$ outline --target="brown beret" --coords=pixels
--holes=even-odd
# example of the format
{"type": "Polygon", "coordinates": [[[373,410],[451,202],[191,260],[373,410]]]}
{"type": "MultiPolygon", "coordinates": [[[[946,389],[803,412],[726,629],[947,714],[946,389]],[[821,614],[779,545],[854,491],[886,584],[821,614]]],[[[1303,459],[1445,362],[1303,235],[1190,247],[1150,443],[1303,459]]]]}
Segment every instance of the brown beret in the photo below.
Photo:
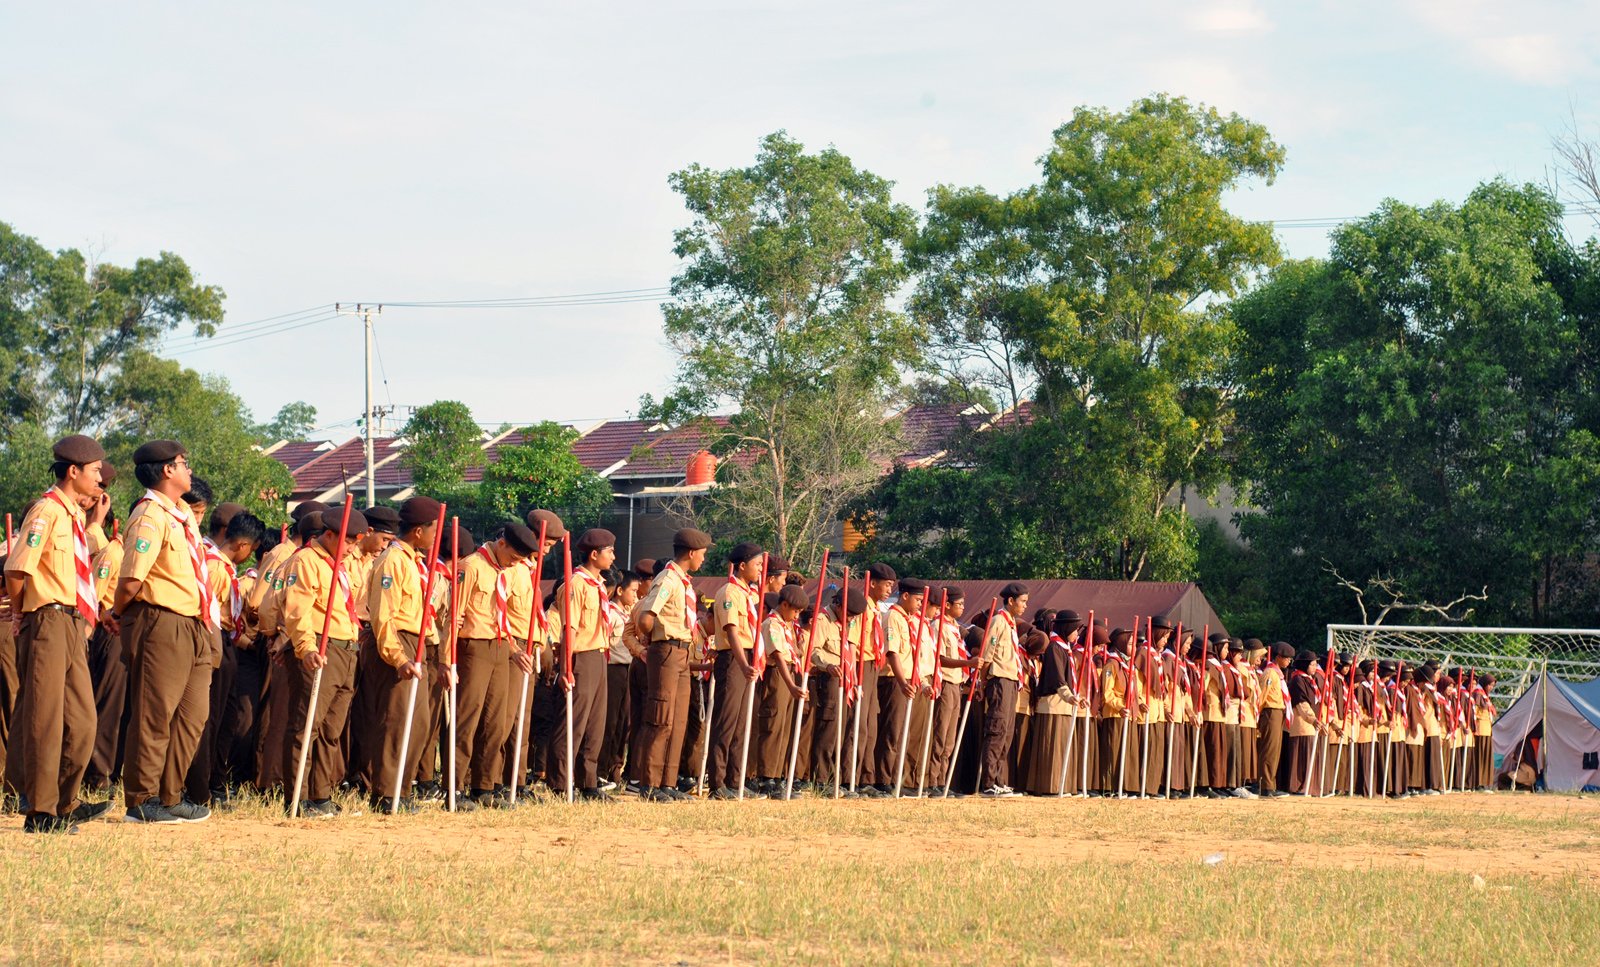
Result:
{"type": "Polygon", "coordinates": [[[470,530],[465,526],[459,526],[451,531],[451,534],[441,541],[441,556],[449,554],[453,550],[459,556],[465,557],[476,551],[478,546],[470,530]],[[456,547],[452,548],[450,543],[452,538],[458,539],[456,547]]]}
{"type": "Polygon", "coordinates": [[[800,585],[785,585],[778,595],[780,603],[789,605],[798,609],[804,609],[809,603],[806,593],[800,585]]]}
{"type": "Polygon", "coordinates": [[[678,550],[697,550],[711,547],[713,540],[711,536],[705,532],[694,528],[684,528],[675,532],[673,539],[674,548],[678,550]]]}
{"type": "Polygon", "coordinates": [[[635,574],[647,581],[651,580],[655,576],[657,563],[655,559],[645,558],[635,562],[632,569],[635,574]]]}
{"type": "Polygon", "coordinates": [[[383,506],[375,506],[365,510],[364,514],[371,529],[390,535],[398,534],[399,530],[400,520],[398,512],[391,508],[383,506]]]}
{"type": "Polygon", "coordinates": [[[414,496],[403,502],[399,510],[399,523],[407,529],[437,522],[442,506],[439,501],[427,496],[414,496]]]}
{"type": "Polygon", "coordinates": [[[234,517],[248,509],[243,506],[232,502],[219,503],[211,512],[210,519],[210,526],[212,530],[225,528],[234,517]]]}
{"type": "Polygon", "coordinates": [[[145,443],[134,452],[132,459],[136,464],[155,463],[162,464],[170,462],[187,453],[184,447],[176,441],[164,440],[156,440],[145,443]]]}
{"type": "Polygon", "coordinates": [[[509,546],[518,553],[525,556],[534,554],[539,550],[537,535],[529,528],[517,523],[510,523],[504,528],[503,537],[509,546]]]}
{"type": "Polygon", "coordinates": [[[103,488],[108,488],[113,484],[117,477],[117,472],[114,466],[107,463],[102,463],[101,470],[101,482],[103,488]]]}
{"type": "Polygon", "coordinates": [[[899,582],[899,588],[902,595],[906,594],[919,595],[927,591],[929,586],[927,582],[920,579],[912,578],[902,578],[899,582]]]}
{"type": "Polygon", "coordinates": [[[733,547],[729,553],[729,561],[735,564],[743,564],[760,557],[764,551],[759,545],[752,542],[741,542],[733,547]]]}
{"type": "Polygon", "coordinates": [[[603,528],[590,528],[581,534],[574,546],[574,554],[584,560],[590,552],[614,546],[616,542],[616,536],[610,531],[603,528]]]}
{"type": "Polygon", "coordinates": [[[301,515],[295,523],[295,535],[304,540],[308,540],[330,528],[323,523],[322,510],[312,510],[301,515]]]}
{"type": "MultiPolygon", "coordinates": [[[[864,613],[867,607],[866,595],[857,587],[853,587],[848,590],[847,607],[847,615],[858,615],[864,613]]],[[[843,588],[834,590],[833,600],[835,604],[839,603],[843,588]]]]}
{"type": "Polygon", "coordinates": [[[527,514],[526,521],[528,527],[537,534],[539,532],[541,523],[544,525],[544,532],[546,540],[560,540],[568,534],[560,517],[552,511],[541,509],[534,509],[527,514]]]}
{"type": "Polygon", "coordinates": [[[772,553],[768,558],[768,570],[769,574],[775,574],[785,572],[792,570],[792,566],[789,561],[781,556],[772,553]]]}
{"type": "MultiPolygon", "coordinates": [[[[353,538],[364,534],[369,528],[368,522],[362,512],[351,507],[345,530],[345,538],[353,538]]],[[[336,530],[339,522],[343,516],[345,509],[342,505],[328,508],[320,514],[326,530],[336,530]]]]}
{"type": "Polygon", "coordinates": [[[873,563],[868,565],[867,572],[868,576],[873,580],[882,581],[898,581],[898,576],[893,567],[885,563],[873,563]]]}
{"type": "Polygon", "coordinates": [[[80,465],[84,465],[105,459],[105,452],[99,443],[87,435],[75,434],[64,438],[56,442],[53,447],[54,460],[80,465]]]}
{"type": "Polygon", "coordinates": [[[290,512],[290,516],[292,520],[297,522],[306,515],[313,512],[319,512],[326,509],[326,504],[315,500],[308,500],[298,503],[290,512]]]}
{"type": "Polygon", "coordinates": [[[1003,600],[1014,599],[1023,595],[1028,594],[1028,587],[1020,582],[1012,582],[1005,585],[1001,590],[999,596],[1003,600]]]}

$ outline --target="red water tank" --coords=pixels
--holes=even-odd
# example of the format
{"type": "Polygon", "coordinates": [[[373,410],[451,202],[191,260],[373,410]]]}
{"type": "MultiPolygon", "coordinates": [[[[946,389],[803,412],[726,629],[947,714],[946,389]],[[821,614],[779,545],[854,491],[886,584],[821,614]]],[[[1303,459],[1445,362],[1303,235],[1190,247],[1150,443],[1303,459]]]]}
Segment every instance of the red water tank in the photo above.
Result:
{"type": "Polygon", "coordinates": [[[691,456],[688,462],[686,470],[686,484],[693,486],[711,483],[714,479],[717,465],[717,458],[707,450],[700,450],[691,456]]]}

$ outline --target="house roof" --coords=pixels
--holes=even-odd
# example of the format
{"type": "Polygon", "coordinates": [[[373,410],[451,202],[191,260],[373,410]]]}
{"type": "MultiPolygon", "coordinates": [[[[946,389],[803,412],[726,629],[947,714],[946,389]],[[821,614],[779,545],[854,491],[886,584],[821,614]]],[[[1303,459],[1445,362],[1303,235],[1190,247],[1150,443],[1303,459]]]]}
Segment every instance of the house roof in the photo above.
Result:
{"type": "MultiPolygon", "coordinates": [[[[706,446],[706,431],[698,424],[690,424],[676,429],[651,428],[622,467],[610,474],[612,478],[626,479],[663,477],[683,477],[686,473],[689,459],[706,446]]],[[[731,421],[726,417],[710,417],[709,422],[719,429],[728,427],[731,421]]]]}
{"type": "Polygon", "coordinates": [[[897,458],[897,462],[913,465],[926,462],[943,454],[961,434],[979,430],[993,418],[982,405],[958,403],[942,404],[919,404],[908,408],[899,415],[904,446],[897,458]]]}
{"type": "Polygon", "coordinates": [[[572,451],[586,469],[599,474],[603,474],[622,463],[626,463],[636,449],[659,423],[648,420],[609,420],[597,425],[573,444],[572,451]]]}

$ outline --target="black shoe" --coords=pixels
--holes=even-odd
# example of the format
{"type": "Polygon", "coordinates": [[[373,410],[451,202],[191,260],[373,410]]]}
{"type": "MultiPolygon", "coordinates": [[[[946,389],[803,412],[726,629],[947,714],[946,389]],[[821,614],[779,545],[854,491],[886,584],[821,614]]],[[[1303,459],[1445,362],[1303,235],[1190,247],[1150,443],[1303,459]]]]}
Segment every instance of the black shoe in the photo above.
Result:
{"type": "Polygon", "coordinates": [[[1212,788],[1208,787],[1200,791],[1203,798],[1212,799],[1217,799],[1217,800],[1229,798],[1230,797],[1212,788]]]}
{"type": "Polygon", "coordinates": [[[78,831],[78,826],[68,818],[40,813],[31,813],[24,819],[23,832],[28,833],[45,833],[69,835],[75,835],[78,831]]]}
{"type": "Polygon", "coordinates": [[[598,788],[584,788],[579,791],[579,798],[586,802],[614,803],[616,798],[598,788]]]}
{"type": "Polygon", "coordinates": [[[873,799],[884,798],[888,795],[876,785],[859,785],[856,791],[861,798],[866,798],[873,799]]]}
{"type": "Polygon", "coordinates": [[[638,794],[641,801],[648,802],[670,802],[674,801],[665,788],[658,789],[651,787],[642,787],[638,794]]]}
{"type": "Polygon", "coordinates": [[[739,798],[737,793],[734,789],[723,787],[715,790],[710,793],[709,798],[713,800],[724,801],[734,801],[739,798]]]}
{"type": "Polygon", "coordinates": [[[107,801],[93,803],[82,802],[70,812],[66,818],[70,823],[83,823],[102,818],[109,810],[111,803],[107,801]]]}
{"type": "Polygon", "coordinates": [[[151,797],[139,806],[128,809],[124,817],[125,822],[148,824],[177,824],[185,821],[159,802],[159,798],[151,797]]]}
{"type": "Polygon", "coordinates": [[[414,798],[402,797],[397,806],[392,798],[384,797],[377,800],[373,807],[382,815],[415,814],[420,810],[414,798]]]}
{"type": "Polygon", "coordinates": [[[436,781],[430,781],[417,784],[416,795],[419,800],[426,801],[442,801],[447,799],[447,795],[440,782],[436,781]]]}
{"type": "Polygon", "coordinates": [[[638,781],[632,780],[628,780],[624,786],[624,793],[629,794],[643,796],[648,787],[644,787],[638,781]]]}
{"type": "MultiPolygon", "coordinates": [[[[480,806],[477,800],[473,797],[462,794],[456,794],[455,799],[454,811],[461,813],[475,812],[479,810],[480,806]]],[[[449,808],[449,798],[447,795],[444,800],[446,808],[449,808]]]]}

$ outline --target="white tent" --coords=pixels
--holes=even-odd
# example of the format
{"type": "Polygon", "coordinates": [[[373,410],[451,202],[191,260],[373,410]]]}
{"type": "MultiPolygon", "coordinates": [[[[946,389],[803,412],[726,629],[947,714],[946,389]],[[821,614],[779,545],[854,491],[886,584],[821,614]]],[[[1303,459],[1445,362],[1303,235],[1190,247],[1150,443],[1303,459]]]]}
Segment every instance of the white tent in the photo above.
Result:
{"type": "Polygon", "coordinates": [[[1543,735],[1537,763],[1526,763],[1543,772],[1543,787],[1552,791],[1600,791],[1600,677],[1586,682],[1571,682],[1543,672],[1535,683],[1498,717],[1494,727],[1496,779],[1509,775],[1523,764],[1525,739],[1542,724],[1543,735]]]}

